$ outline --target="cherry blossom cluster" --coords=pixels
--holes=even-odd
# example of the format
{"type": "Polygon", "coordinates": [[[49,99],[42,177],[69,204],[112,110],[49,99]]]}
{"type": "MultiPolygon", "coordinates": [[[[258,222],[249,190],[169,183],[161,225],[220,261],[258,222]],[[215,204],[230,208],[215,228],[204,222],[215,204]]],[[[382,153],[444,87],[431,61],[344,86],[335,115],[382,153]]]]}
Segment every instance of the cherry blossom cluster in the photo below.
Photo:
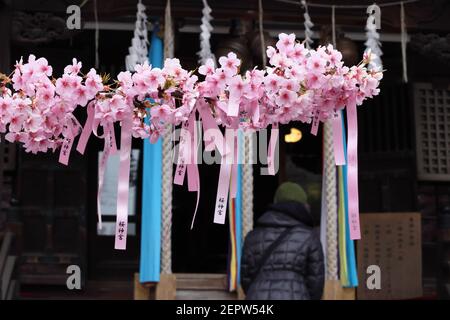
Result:
{"type": "Polygon", "coordinates": [[[382,71],[374,68],[369,71],[366,67],[373,57],[368,51],[359,65],[350,67],[344,66],[341,53],[329,45],[311,49],[296,41],[294,33],[289,35],[281,33],[276,46],[267,49],[270,66],[263,70],[255,69],[240,73],[241,62],[233,52],[218,60],[219,66],[215,67],[213,60],[209,59],[198,70],[198,75],[182,68],[178,59],[166,59],[163,68],[154,68],[147,63],[135,66],[135,72],[121,72],[112,83],[92,69],[86,75],[81,72],[82,64],[74,58],[72,64],[65,67],[63,76],[56,79],[52,77],[52,68],[45,59],[30,55],[26,63],[18,61],[11,76],[1,75],[0,80],[0,132],[5,133],[7,141],[23,143],[26,151],[36,153],[59,148],[65,137],[78,135],[80,126],[68,126],[75,119],[73,113],[77,107],[84,108],[92,102],[94,109],[93,133],[100,127],[106,128],[129,117],[133,120],[132,134],[137,138],[150,138],[153,143],[170,124],[175,125],[185,122],[198,107],[206,102],[213,117],[219,125],[235,128],[239,127],[248,130],[257,130],[276,123],[287,123],[291,121],[311,122],[314,117],[324,122],[335,112],[345,107],[350,96],[355,94],[358,105],[379,93],[378,85],[382,77],[382,71]]]}

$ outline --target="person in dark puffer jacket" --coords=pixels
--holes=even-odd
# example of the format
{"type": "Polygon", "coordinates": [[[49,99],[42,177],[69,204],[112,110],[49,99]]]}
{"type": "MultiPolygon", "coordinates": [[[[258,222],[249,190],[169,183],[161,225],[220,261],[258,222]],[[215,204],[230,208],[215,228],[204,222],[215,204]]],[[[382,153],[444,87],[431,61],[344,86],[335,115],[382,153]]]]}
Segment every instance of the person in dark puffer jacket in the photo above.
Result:
{"type": "Polygon", "coordinates": [[[245,238],[241,268],[241,284],[248,300],[316,300],[321,299],[324,283],[324,261],[321,243],[318,235],[314,227],[314,220],[309,211],[306,194],[302,187],[292,182],[286,182],[279,186],[274,198],[274,203],[257,221],[254,229],[245,238]],[[271,253],[265,253],[268,248],[284,233],[287,228],[291,228],[276,245],[271,253]],[[261,266],[262,259],[266,260],[261,266]]]}

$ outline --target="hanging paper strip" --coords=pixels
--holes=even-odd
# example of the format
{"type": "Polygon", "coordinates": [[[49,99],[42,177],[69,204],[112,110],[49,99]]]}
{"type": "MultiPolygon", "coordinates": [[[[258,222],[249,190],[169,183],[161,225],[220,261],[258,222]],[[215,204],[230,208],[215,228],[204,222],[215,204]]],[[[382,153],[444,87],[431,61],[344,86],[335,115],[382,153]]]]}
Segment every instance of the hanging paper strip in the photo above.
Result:
{"type": "MultiPolygon", "coordinates": [[[[155,144],[150,143],[149,139],[144,139],[143,166],[142,215],[140,270],[140,282],[154,282],[159,281],[160,273],[161,230],[161,215],[162,157],[162,143],[160,138],[155,144]]],[[[163,42],[157,35],[159,29],[155,28],[152,34],[150,51],[149,52],[149,60],[153,67],[162,67],[163,63],[163,42]]]]}
{"type": "Polygon", "coordinates": [[[214,223],[221,224],[225,224],[226,213],[228,201],[228,195],[230,188],[230,182],[232,174],[232,164],[234,157],[234,150],[232,137],[235,131],[227,129],[225,132],[226,149],[230,152],[222,155],[219,174],[218,189],[216,197],[214,219],[214,223]]]}
{"type": "Polygon", "coordinates": [[[337,111],[335,111],[332,120],[331,118],[332,126],[333,144],[335,163],[338,166],[344,165],[346,163],[343,145],[342,138],[343,135],[342,118],[341,112],[337,111]]]}
{"type": "Polygon", "coordinates": [[[132,121],[131,117],[129,117],[122,122],[120,150],[119,153],[120,154],[118,178],[117,201],[116,233],[115,242],[115,249],[122,250],[126,249],[127,230],[128,222],[128,211],[129,189],[130,167],[131,148],[132,140],[132,121]]]}
{"type": "MultiPolygon", "coordinates": [[[[345,165],[339,168],[340,181],[342,176],[343,185],[342,192],[343,196],[339,198],[340,203],[343,202],[345,210],[343,214],[345,218],[346,251],[347,257],[346,256],[347,264],[347,279],[348,287],[358,287],[358,279],[355,254],[354,243],[350,236],[350,226],[348,216],[348,198],[347,173],[347,165],[345,165]]],[[[344,151],[344,154],[347,154],[345,130],[342,130],[342,138],[344,151]]],[[[341,110],[341,115],[342,129],[345,127],[343,116],[341,110]]]]}
{"type": "Polygon", "coordinates": [[[357,146],[358,136],[357,121],[356,98],[356,93],[352,93],[348,100],[347,107],[348,138],[347,155],[347,166],[348,200],[348,215],[350,227],[350,238],[353,240],[361,239],[359,217],[359,206],[358,183],[358,161],[357,146]]]}

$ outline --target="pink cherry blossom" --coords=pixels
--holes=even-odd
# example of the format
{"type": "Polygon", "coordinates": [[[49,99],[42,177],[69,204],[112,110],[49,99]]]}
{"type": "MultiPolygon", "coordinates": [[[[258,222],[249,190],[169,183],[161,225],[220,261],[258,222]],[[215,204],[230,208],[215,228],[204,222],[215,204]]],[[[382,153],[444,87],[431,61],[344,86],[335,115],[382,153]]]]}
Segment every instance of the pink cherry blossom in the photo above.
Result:
{"type": "Polygon", "coordinates": [[[219,62],[224,71],[230,76],[235,75],[237,72],[241,62],[240,61],[235,53],[231,52],[229,53],[228,53],[227,57],[221,57],[219,58],[219,62]]]}
{"type": "Polygon", "coordinates": [[[79,73],[81,69],[82,65],[82,63],[81,62],[77,62],[77,59],[75,58],[73,58],[72,63],[72,65],[65,66],[64,73],[69,74],[75,74],[75,75],[79,73]]]}
{"type": "Polygon", "coordinates": [[[36,60],[37,67],[37,71],[46,75],[47,76],[51,76],[52,74],[52,67],[48,65],[48,61],[44,58],[38,58],[40,59],[36,60]]]}
{"type": "Polygon", "coordinates": [[[206,60],[205,65],[200,66],[199,69],[199,73],[203,75],[210,75],[214,73],[214,70],[215,66],[214,61],[210,58],[206,60]]]}
{"type": "Polygon", "coordinates": [[[246,83],[243,81],[241,76],[237,75],[237,76],[232,77],[229,82],[229,90],[233,92],[233,94],[238,95],[242,95],[242,94],[246,88],[246,83]]]}
{"type": "Polygon", "coordinates": [[[288,34],[282,33],[279,35],[279,39],[277,43],[276,42],[276,46],[280,53],[284,53],[285,54],[293,50],[294,48],[295,38],[295,34],[288,34]]]}
{"type": "Polygon", "coordinates": [[[89,99],[89,93],[86,87],[82,85],[79,85],[74,91],[73,96],[76,101],[77,105],[81,105],[82,106],[86,105],[89,99]]]}
{"type": "Polygon", "coordinates": [[[322,74],[325,72],[326,60],[316,53],[312,53],[310,58],[307,61],[307,62],[306,66],[308,71],[317,75],[318,74],[322,74]]]}
{"type": "Polygon", "coordinates": [[[144,78],[144,80],[147,86],[147,90],[150,91],[157,91],[158,87],[162,86],[165,82],[165,78],[162,73],[162,70],[158,68],[153,68],[149,73],[148,77],[144,78]]]}
{"type": "Polygon", "coordinates": [[[296,45],[295,43],[293,50],[290,52],[289,57],[293,59],[298,63],[300,63],[304,60],[305,60],[309,52],[309,50],[305,48],[303,44],[301,44],[297,43],[296,45]]]}
{"type": "Polygon", "coordinates": [[[310,50],[296,42],[293,34],[280,34],[276,47],[267,47],[267,54],[270,64],[267,68],[248,70],[243,75],[237,74],[241,63],[236,54],[232,53],[218,59],[220,67],[216,69],[213,61],[209,60],[197,71],[204,76],[199,79],[194,73],[183,69],[178,59],[166,59],[163,69],[153,68],[147,62],[136,66],[134,73],[120,72],[114,84],[102,84],[102,79],[93,68],[84,77],[80,72],[82,64],[74,58],[71,65],[65,67],[63,76],[53,80],[51,67],[46,59],[30,55],[25,64],[22,59],[17,62],[10,83],[0,86],[0,132],[6,132],[7,141],[21,142],[27,152],[43,152],[59,148],[63,144],[64,135],[63,128],[78,106],[84,107],[92,100],[94,116],[94,128],[99,126],[108,127],[132,117],[132,133],[134,137],[149,138],[154,143],[166,129],[168,124],[176,125],[186,121],[202,105],[207,105],[204,111],[209,112],[219,126],[256,130],[278,123],[297,121],[310,122],[315,113],[320,112],[319,121],[326,121],[335,108],[344,108],[353,94],[359,106],[366,99],[379,94],[379,83],[384,74],[378,68],[366,69],[371,60],[371,53],[366,53],[361,64],[350,68],[343,65],[341,53],[329,45],[310,50]]]}
{"type": "Polygon", "coordinates": [[[281,89],[278,94],[277,96],[276,103],[279,106],[291,105],[295,100],[297,96],[296,93],[290,90],[285,89],[281,89]]]}
{"type": "Polygon", "coordinates": [[[266,54],[269,59],[276,53],[276,49],[274,47],[270,46],[269,46],[266,51],[266,54]]]}
{"type": "Polygon", "coordinates": [[[85,85],[88,97],[88,99],[92,99],[97,93],[103,89],[103,85],[101,77],[98,75],[95,69],[91,68],[91,70],[87,73],[85,81],[85,85]]]}
{"type": "Polygon", "coordinates": [[[279,76],[275,74],[270,74],[265,78],[264,82],[267,89],[271,91],[276,91],[279,89],[281,82],[282,78],[279,76]]]}

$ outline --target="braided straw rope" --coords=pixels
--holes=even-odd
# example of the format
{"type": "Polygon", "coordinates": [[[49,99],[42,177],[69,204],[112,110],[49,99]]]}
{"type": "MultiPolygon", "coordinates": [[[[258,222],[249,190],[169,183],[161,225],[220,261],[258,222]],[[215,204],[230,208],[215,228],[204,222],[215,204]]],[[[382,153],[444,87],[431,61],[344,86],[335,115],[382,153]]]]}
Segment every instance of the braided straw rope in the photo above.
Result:
{"type": "Polygon", "coordinates": [[[324,153],[325,189],[326,209],[327,213],[326,226],[326,239],[327,243],[326,248],[327,261],[326,259],[327,266],[326,270],[327,272],[326,276],[327,280],[338,280],[338,240],[337,242],[338,226],[336,183],[336,170],[334,156],[332,129],[331,121],[324,122],[324,153]]]}
{"type": "MultiPolygon", "coordinates": [[[[161,242],[161,273],[168,274],[172,273],[172,253],[171,245],[172,223],[172,190],[173,186],[172,181],[173,164],[172,135],[173,127],[172,125],[168,125],[162,137],[162,203],[162,231],[161,242]]],[[[172,58],[173,56],[174,46],[172,24],[170,10],[170,0],[168,0],[167,3],[165,17],[164,40],[164,58],[172,58]]]]}
{"type": "Polygon", "coordinates": [[[243,139],[244,145],[244,149],[242,171],[242,239],[245,239],[247,233],[253,229],[253,142],[251,134],[244,134],[243,139]]]}

